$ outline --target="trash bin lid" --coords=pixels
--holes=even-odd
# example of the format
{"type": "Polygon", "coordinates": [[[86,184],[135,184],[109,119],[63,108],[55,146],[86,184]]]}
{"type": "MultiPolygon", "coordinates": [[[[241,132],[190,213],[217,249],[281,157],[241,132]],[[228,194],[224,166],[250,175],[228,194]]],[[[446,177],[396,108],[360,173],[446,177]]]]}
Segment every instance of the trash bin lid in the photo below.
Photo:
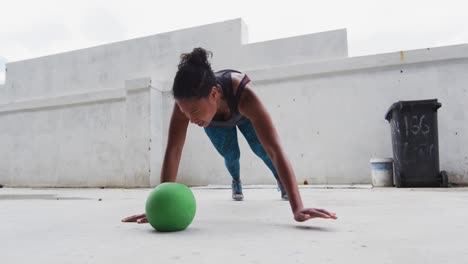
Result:
{"type": "Polygon", "coordinates": [[[411,107],[417,105],[425,105],[436,110],[442,106],[437,100],[438,99],[430,99],[426,100],[422,100],[404,101],[399,101],[392,104],[388,110],[385,115],[385,118],[389,123],[392,117],[392,112],[395,110],[403,111],[404,108],[411,107]]]}
{"type": "Polygon", "coordinates": [[[384,163],[393,162],[393,159],[391,158],[372,158],[371,160],[370,158],[370,163],[384,163]]]}

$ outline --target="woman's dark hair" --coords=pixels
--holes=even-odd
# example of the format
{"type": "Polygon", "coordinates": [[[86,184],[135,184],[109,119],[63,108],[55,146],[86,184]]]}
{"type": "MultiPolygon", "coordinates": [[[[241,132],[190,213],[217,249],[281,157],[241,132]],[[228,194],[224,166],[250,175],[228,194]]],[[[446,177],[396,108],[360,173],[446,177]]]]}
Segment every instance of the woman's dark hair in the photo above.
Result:
{"type": "Polygon", "coordinates": [[[178,70],[175,76],[172,91],[174,98],[178,99],[203,98],[208,96],[213,86],[216,86],[216,79],[208,59],[213,53],[200,47],[195,49],[190,53],[185,53],[181,55],[178,70]]]}

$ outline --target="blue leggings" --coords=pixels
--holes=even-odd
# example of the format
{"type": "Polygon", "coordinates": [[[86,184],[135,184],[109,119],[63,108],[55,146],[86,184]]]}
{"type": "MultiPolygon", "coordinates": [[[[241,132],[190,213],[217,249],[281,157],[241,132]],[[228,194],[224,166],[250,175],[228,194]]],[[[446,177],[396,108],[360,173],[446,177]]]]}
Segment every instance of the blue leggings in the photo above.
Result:
{"type": "MultiPolygon", "coordinates": [[[[236,127],[204,127],[205,131],[211,141],[216,149],[224,158],[226,167],[234,180],[240,180],[240,165],[239,161],[240,157],[240,151],[238,143],[236,127]]],[[[237,125],[237,126],[246,139],[250,147],[257,156],[260,157],[272,172],[278,183],[280,182],[278,174],[270,158],[258,138],[251,121],[247,119],[237,125]]]]}

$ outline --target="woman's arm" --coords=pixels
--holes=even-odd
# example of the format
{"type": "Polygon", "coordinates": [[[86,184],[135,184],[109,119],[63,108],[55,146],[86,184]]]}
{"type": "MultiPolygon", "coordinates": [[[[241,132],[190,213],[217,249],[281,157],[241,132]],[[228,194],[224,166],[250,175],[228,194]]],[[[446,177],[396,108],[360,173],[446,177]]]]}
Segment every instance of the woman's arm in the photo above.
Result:
{"type": "MultiPolygon", "coordinates": [[[[296,182],[296,178],[291,164],[281,146],[278,134],[271,118],[266,108],[258,97],[253,91],[250,82],[244,89],[241,95],[238,107],[240,113],[247,117],[252,123],[259,139],[274,165],[279,175],[281,181],[289,197],[291,207],[294,217],[298,221],[304,221],[314,217],[331,218],[336,219],[335,214],[330,213],[323,209],[304,208],[300,193],[296,182]]],[[[233,78],[234,86],[237,79],[239,78],[233,78]]]]}
{"type": "MultiPolygon", "coordinates": [[[[162,167],[161,172],[160,179],[161,183],[166,182],[175,182],[176,180],[179,165],[183,147],[185,142],[186,134],[189,121],[181,111],[177,104],[174,104],[173,112],[171,117],[168,134],[168,140],[162,167]]],[[[148,221],[145,214],[138,214],[122,219],[122,222],[128,222],[147,223],[148,221]]]]}
{"type": "Polygon", "coordinates": [[[189,121],[185,115],[181,112],[179,107],[174,103],[173,111],[170,122],[169,126],[168,135],[168,139],[164,158],[161,171],[160,179],[161,183],[166,182],[175,182],[177,175],[183,148],[185,141],[187,129],[189,121]]]}
{"type": "Polygon", "coordinates": [[[252,123],[259,139],[274,165],[280,177],[281,182],[285,188],[288,194],[292,211],[295,212],[299,209],[303,208],[301,197],[298,190],[294,172],[290,163],[280,144],[279,137],[269,114],[263,104],[249,86],[248,84],[242,93],[239,105],[239,112],[248,118],[252,123]]]}

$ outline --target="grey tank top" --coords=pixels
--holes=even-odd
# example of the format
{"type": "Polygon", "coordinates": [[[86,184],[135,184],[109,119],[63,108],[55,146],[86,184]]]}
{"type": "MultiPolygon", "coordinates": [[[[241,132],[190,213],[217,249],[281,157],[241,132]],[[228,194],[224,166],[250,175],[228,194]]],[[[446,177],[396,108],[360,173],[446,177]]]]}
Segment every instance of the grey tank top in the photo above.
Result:
{"type": "Polygon", "coordinates": [[[221,88],[226,99],[231,113],[231,117],[229,120],[221,121],[212,120],[208,126],[211,127],[234,127],[248,118],[239,113],[238,109],[238,105],[240,96],[246,85],[246,84],[250,82],[249,76],[245,75],[238,87],[236,94],[234,94],[234,90],[232,86],[231,72],[240,73],[239,71],[227,69],[215,72],[215,76],[218,84],[221,88]]]}

